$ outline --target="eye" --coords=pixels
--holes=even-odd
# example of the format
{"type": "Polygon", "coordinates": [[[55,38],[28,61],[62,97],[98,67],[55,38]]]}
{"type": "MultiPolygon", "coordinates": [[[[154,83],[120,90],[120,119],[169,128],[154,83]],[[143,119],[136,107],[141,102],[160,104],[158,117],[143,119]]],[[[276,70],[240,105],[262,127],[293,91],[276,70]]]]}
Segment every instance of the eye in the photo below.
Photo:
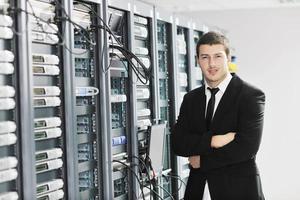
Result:
{"type": "Polygon", "coordinates": [[[202,56],[199,58],[203,59],[203,60],[208,58],[208,56],[202,56]]]}

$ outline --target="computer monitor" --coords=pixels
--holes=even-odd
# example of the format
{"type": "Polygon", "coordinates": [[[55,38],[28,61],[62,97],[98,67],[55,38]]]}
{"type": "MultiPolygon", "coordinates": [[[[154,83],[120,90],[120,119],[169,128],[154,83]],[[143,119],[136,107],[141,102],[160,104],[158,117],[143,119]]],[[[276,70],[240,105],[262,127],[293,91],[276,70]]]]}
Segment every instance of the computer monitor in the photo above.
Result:
{"type": "Polygon", "coordinates": [[[156,176],[160,176],[162,172],[163,168],[164,148],[164,144],[166,132],[166,124],[164,123],[162,124],[156,124],[151,126],[150,138],[149,143],[149,156],[153,170],[156,176]]]}

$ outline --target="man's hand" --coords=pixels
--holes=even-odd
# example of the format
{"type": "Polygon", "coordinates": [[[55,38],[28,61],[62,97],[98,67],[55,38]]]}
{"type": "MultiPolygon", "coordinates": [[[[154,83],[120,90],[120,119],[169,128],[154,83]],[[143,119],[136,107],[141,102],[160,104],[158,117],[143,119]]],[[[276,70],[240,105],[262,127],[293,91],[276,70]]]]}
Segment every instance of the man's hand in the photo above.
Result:
{"type": "Polygon", "coordinates": [[[196,155],[198,156],[191,156],[188,158],[189,164],[193,167],[191,168],[196,168],[194,169],[199,168],[200,168],[200,155],[196,155]]]}
{"type": "Polygon", "coordinates": [[[234,140],[236,132],[230,132],[224,135],[216,135],[212,137],[211,142],[211,147],[215,148],[219,148],[224,146],[228,144],[229,143],[234,140]]]}

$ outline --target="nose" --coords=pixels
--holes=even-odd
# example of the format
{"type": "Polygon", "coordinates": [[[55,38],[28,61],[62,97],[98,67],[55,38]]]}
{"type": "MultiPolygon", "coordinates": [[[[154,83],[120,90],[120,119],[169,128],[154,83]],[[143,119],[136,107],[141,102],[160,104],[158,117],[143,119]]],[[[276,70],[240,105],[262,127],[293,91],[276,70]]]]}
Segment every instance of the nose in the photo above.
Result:
{"type": "Polygon", "coordinates": [[[215,62],[216,63],[214,58],[213,57],[209,57],[209,66],[211,67],[215,66],[215,62]]]}

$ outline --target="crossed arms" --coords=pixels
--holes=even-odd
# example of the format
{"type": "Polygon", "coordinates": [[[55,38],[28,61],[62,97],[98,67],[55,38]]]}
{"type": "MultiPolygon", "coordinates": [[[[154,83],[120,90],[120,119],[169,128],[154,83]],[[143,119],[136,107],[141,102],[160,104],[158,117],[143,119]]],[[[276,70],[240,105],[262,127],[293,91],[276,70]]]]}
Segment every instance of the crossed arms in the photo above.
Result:
{"type": "Polygon", "coordinates": [[[180,111],[177,122],[172,130],[171,139],[173,150],[177,155],[182,156],[189,157],[190,164],[195,168],[201,167],[202,169],[206,170],[223,167],[232,164],[248,160],[255,156],[259,148],[262,133],[265,97],[264,93],[259,90],[250,88],[252,89],[247,92],[247,95],[243,95],[238,113],[237,128],[236,132],[223,133],[223,135],[216,135],[222,133],[213,133],[209,131],[201,133],[191,131],[189,121],[189,114],[191,111],[189,107],[189,103],[187,98],[184,98],[180,111]]]}

